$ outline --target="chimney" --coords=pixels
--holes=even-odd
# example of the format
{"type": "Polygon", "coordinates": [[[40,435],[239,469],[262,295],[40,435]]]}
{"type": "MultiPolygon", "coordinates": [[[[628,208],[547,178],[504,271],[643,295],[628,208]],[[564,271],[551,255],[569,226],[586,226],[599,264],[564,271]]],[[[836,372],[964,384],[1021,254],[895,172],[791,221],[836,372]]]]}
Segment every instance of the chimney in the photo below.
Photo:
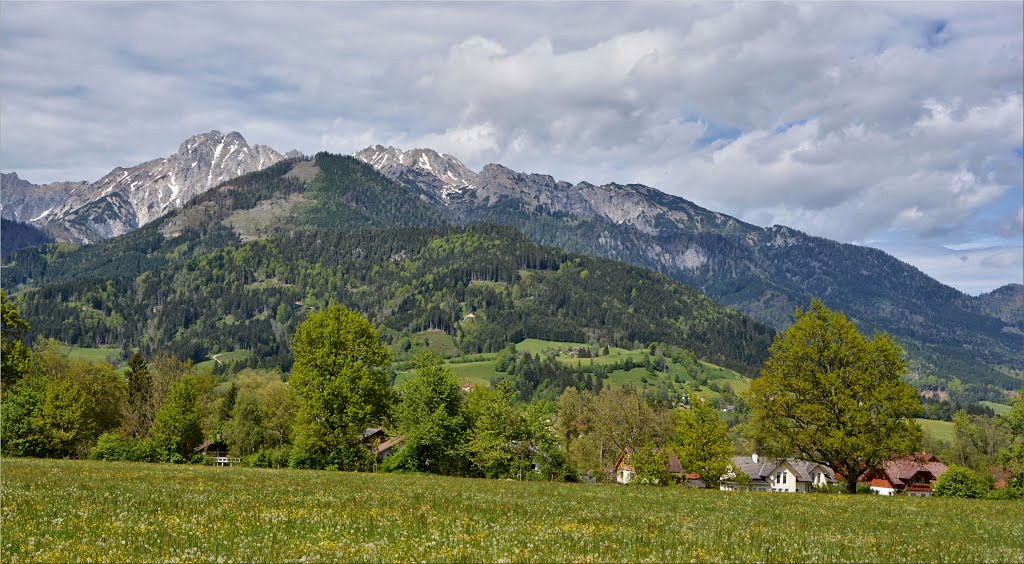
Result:
{"type": "Polygon", "coordinates": [[[757,453],[753,453],[751,457],[754,464],[758,463],[758,460],[759,458],[757,453]]]}

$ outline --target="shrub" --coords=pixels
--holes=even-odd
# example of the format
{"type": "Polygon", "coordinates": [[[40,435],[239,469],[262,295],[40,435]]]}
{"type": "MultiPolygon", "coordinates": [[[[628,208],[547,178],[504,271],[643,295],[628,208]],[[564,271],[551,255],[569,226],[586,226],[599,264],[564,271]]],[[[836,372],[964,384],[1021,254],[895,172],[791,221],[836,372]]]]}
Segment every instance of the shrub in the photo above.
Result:
{"type": "Polygon", "coordinates": [[[136,440],[126,437],[114,432],[107,432],[100,436],[90,454],[92,459],[111,461],[154,462],[160,459],[160,455],[150,440],[136,440]]]}
{"type": "Polygon", "coordinates": [[[973,498],[981,497],[986,494],[987,488],[983,479],[970,469],[959,465],[952,465],[938,479],[933,488],[934,495],[944,497],[973,498]]]}
{"type": "Polygon", "coordinates": [[[984,496],[987,499],[1010,500],[1016,500],[1024,497],[1024,488],[1019,486],[1009,485],[1001,489],[988,491],[984,496]]]}
{"type": "Polygon", "coordinates": [[[856,494],[873,494],[878,493],[871,489],[870,485],[866,483],[858,483],[856,487],[856,494]]]}
{"type": "Polygon", "coordinates": [[[115,461],[119,461],[128,460],[133,446],[131,440],[116,433],[110,432],[101,434],[91,452],[91,458],[98,460],[115,461]]]}

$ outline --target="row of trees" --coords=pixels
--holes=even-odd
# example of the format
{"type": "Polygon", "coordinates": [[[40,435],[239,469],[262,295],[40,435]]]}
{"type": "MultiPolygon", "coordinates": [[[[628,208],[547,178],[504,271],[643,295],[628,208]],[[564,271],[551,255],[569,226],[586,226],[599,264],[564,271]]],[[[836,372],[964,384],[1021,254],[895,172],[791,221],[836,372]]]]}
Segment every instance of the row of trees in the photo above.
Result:
{"type": "Polygon", "coordinates": [[[168,356],[160,356],[147,366],[137,354],[132,357],[125,375],[118,374],[110,364],[67,359],[61,352],[62,344],[44,338],[30,351],[21,343],[21,336],[28,328],[4,293],[0,293],[3,306],[3,369],[0,389],[3,424],[0,428],[3,453],[18,456],[54,457],[84,457],[99,449],[118,448],[125,451],[124,458],[160,461],[186,460],[192,456],[192,450],[204,437],[203,407],[214,385],[212,378],[194,371],[191,365],[168,356]]]}
{"type": "MultiPolygon", "coordinates": [[[[204,438],[223,439],[234,453],[257,465],[364,470],[378,468],[376,451],[363,442],[367,427],[384,427],[405,440],[405,446],[378,466],[383,469],[498,478],[540,476],[550,479],[606,479],[622,453],[630,453],[640,482],[667,483],[664,459],[674,452],[686,471],[700,474],[708,486],[716,486],[738,444],[714,407],[702,401],[692,401],[689,410],[672,410],[627,388],[593,388],[576,381],[554,398],[524,402],[517,383],[532,370],[543,370],[544,362],[509,352],[504,359],[510,376],[493,387],[463,392],[450,368],[434,353],[420,354],[411,377],[396,390],[389,385],[391,361],[376,329],[361,315],[338,305],[310,315],[291,337],[296,362],[287,385],[278,374],[246,370],[233,381],[216,387],[212,377],[195,373],[190,364],[162,356],[147,364],[136,353],[122,376],[108,365],[69,360],[60,355],[56,343],[44,340],[30,353],[17,338],[27,329],[4,296],[3,450],[8,454],[32,456],[88,456],[112,459],[186,461],[195,458],[195,448],[204,438]]],[[[816,301],[772,347],[772,357],[748,394],[752,418],[742,428],[760,452],[770,456],[797,456],[827,464],[847,477],[847,490],[855,491],[857,477],[890,457],[913,451],[921,442],[921,431],[911,418],[919,411],[916,393],[900,379],[905,367],[899,350],[885,334],[865,340],[844,317],[816,301]]],[[[1024,472],[1024,402],[1018,401],[1006,424],[957,414],[957,439],[950,448],[951,461],[988,473],[997,464],[1014,469],[1017,481],[1024,472]]]]}

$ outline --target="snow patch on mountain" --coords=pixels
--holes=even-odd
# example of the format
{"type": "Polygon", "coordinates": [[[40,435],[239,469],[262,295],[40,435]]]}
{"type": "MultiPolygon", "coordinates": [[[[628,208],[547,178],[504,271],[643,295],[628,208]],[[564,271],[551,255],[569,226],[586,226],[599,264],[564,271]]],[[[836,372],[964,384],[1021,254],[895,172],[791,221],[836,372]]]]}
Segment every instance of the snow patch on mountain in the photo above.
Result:
{"type": "Polygon", "coordinates": [[[402,175],[419,177],[419,184],[446,205],[476,189],[477,173],[471,170],[455,157],[437,152],[431,149],[414,149],[406,151],[389,146],[375,145],[355,153],[354,157],[368,164],[389,178],[397,179],[402,175]]]}
{"type": "Polygon", "coordinates": [[[129,168],[117,167],[95,183],[56,183],[44,186],[37,186],[20,180],[16,174],[3,175],[3,216],[12,219],[28,220],[37,224],[60,223],[63,230],[82,242],[93,241],[121,234],[146,224],[183,205],[196,196],[224,182],[267,167],[289,157],[298,156],[297,151],[283,154],[265,145],[250,146],[238,132],[223,134],[216,130],[192,136],[183,142],[176,153],[165,158],[158,158],[129,168]],[[83,220],[89,218],[91,234],[85,235],[83,220]]]}

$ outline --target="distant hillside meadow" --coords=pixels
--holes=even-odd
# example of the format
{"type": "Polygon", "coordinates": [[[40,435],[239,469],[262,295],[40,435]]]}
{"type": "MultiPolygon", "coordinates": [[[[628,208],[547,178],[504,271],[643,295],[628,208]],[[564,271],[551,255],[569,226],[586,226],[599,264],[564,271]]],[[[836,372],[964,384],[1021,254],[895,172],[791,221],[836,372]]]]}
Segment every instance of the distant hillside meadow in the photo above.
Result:
{"type": "Polygon", "coordinates": [[[1024,521],[1020,502],[929,498],[827,495],[802,495],[485,480],[417,475],[352,473],[3,458],[2,539],[0,558],[6,562],[132,561],[137,562],[268,562],[301,561],[389,562],[405,561],[454,562],[1014,562],[1024,562],[1024,521]]]}

